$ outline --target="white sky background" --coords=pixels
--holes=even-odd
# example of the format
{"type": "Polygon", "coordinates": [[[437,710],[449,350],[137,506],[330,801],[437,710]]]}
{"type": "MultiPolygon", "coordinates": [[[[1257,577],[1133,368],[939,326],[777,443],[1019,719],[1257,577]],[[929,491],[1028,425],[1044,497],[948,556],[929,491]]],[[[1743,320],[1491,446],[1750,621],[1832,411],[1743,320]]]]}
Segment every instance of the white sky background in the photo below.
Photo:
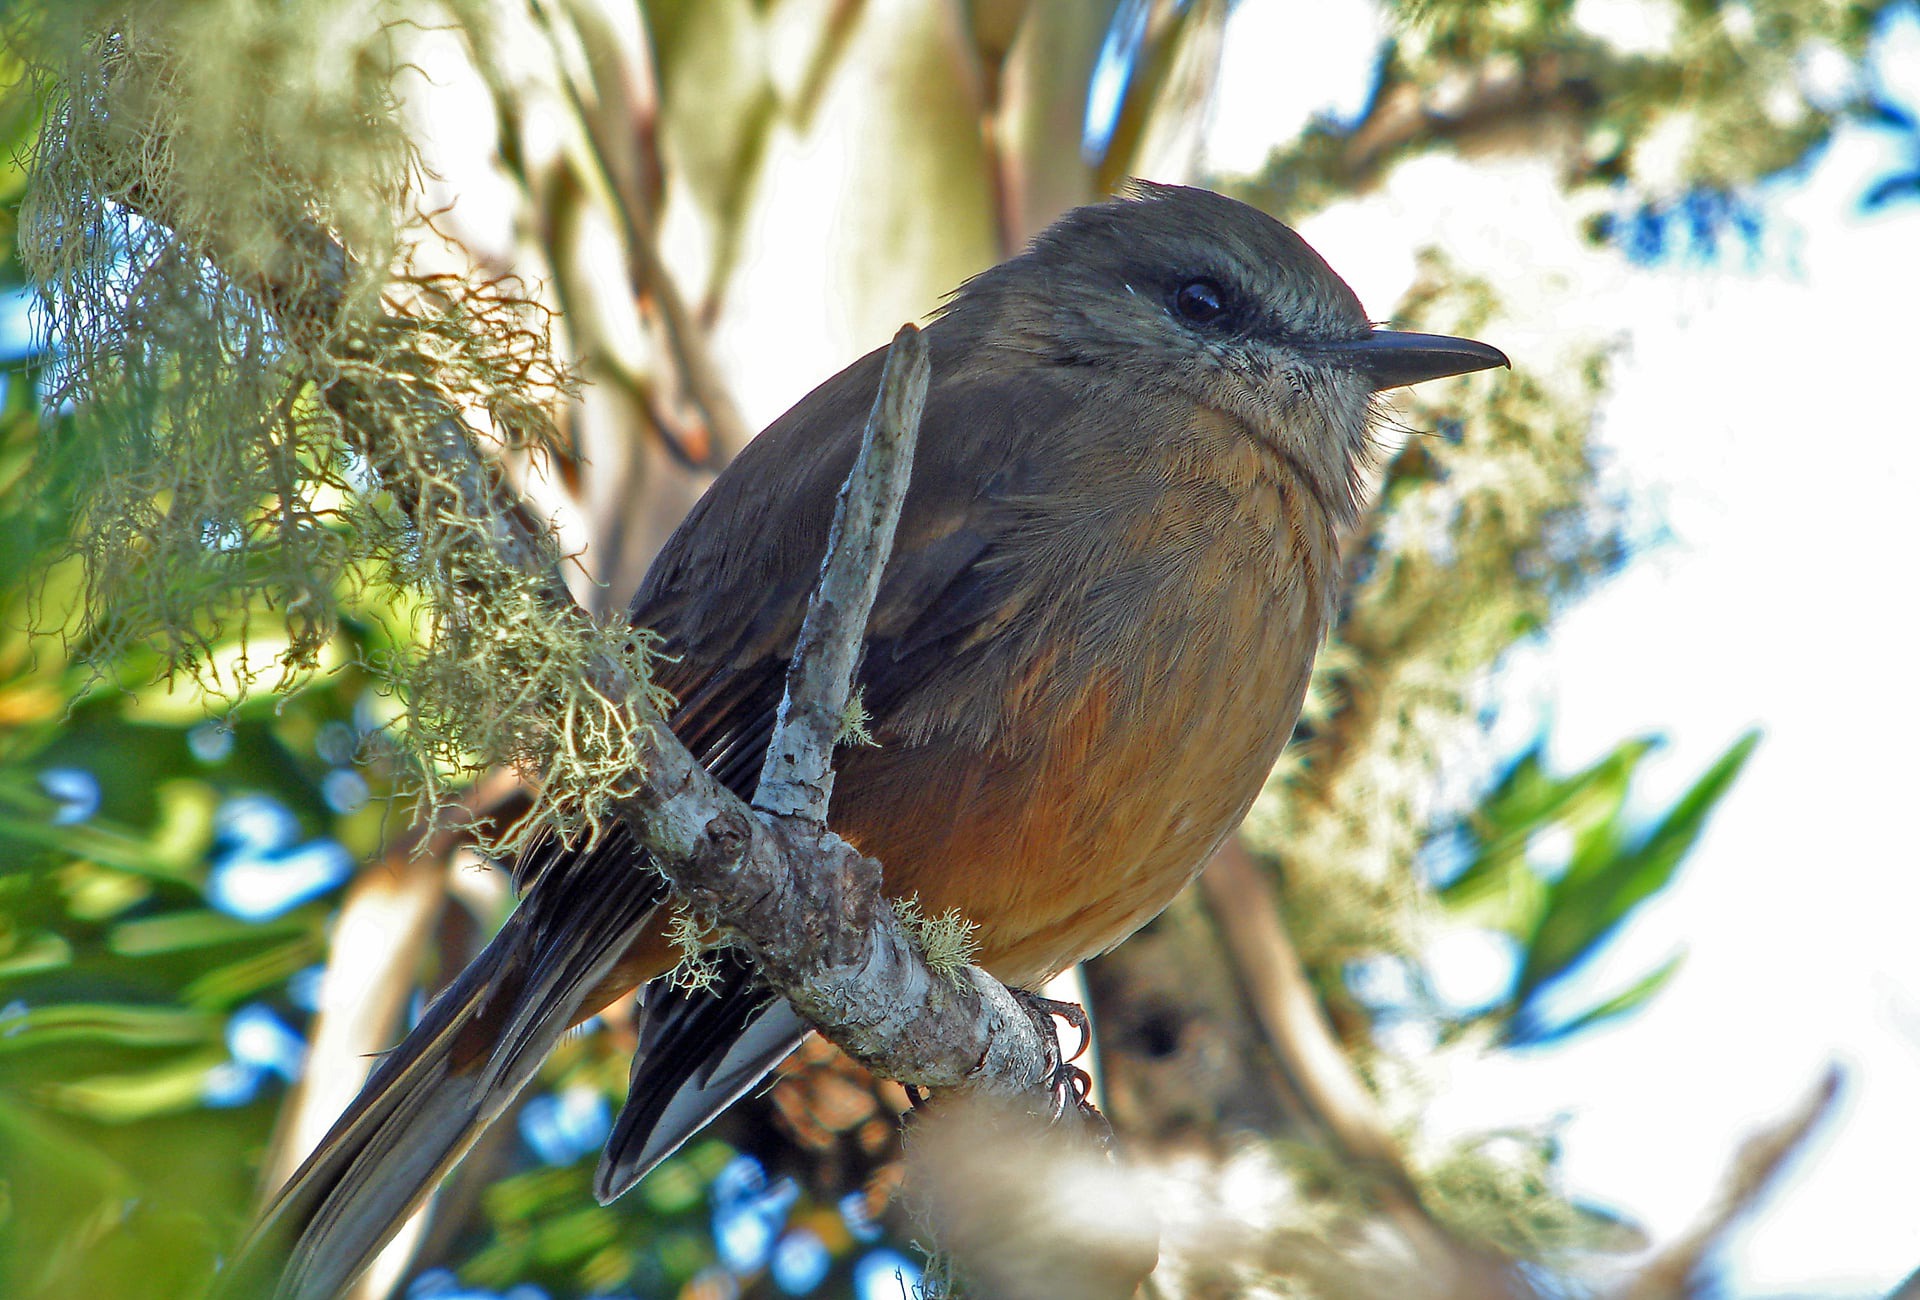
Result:
{"type": "MultiPolygon", "coordinates": [[[[1905,815],[1920,786],[1920,676],[1915,670],[1913,549],[1920,448],[1911,384],[1920,367],[1920,203],[1861,218],[1857,197],[1900,161],[1873,132],[1845,132],[1806,178],[1765,191],[1766,253],[1754,270],[1734,251],[1720,267],[1635,268],[1613,251],[1582,249],[1549,167],[1424,160],[1402,167],[1378,196],[1322,214],[1302,230],[1382,316],[1408,283],[1413,248],[1433,242],[1506,287],[1517,263],[1565,273],[1495,338],[1522,367],[1575,332],[1624,343],[1600,434],[1614,473],[1672,534],[1558,621],[1547,644],[1518,656],[1498,687],[1506,709],[1498,737],[1517,749],[1544,723],[1557,771],[1589,765],[1627,735],[1664,732],[1671,743],[1645,767],[1636,806],[1663,808],[1748,725],[1764,726],[1765,740],[1672,890],[1637,916],[1583,980],[1582,995],[1612,992],[1684,947],[1682,971],[1645,1012],[1556,1048],[1456,1062],[1431,1121],[1460,1131],[1560,1119],[1571,1190],[1629,1213],[1661,1240],[1683,1229],[1706,1205],[1741,1138],[1788,1109],[1835,1059],[1848,1071],[1840,1106],[1757,1217],[1734,1236],[1723,1281],[1735,1295],[1882,1295],[1920,1263],[1920,899],[1920,859],[1905,815]]],[[[1370,4],[1245,0],[1235,12],[1208,153],[1216,169],[1253,168],[1317,108],[1351,116],[1364,104],[1379,27],[1370,4]]],[[[1920,22],[1907,20],[1879,53],[1890,82],[1920,86],[1920,22]]],[[[1465,943],[1441,975],[1488,994],[1505,972],[1465,943]]],[[[1659,6],[1585,0],[1579,18],[1626,28],[1659,6]]]]}

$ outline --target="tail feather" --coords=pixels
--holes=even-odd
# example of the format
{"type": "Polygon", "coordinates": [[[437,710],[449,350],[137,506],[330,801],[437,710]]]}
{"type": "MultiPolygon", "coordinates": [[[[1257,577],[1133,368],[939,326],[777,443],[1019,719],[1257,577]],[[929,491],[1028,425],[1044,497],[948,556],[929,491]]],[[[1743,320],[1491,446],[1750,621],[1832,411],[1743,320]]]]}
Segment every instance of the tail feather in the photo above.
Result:
{"type": "Polygon", "coordinates": [[[625,1192],[764,1077],[797,1047],[810,1029],[785,1000],[769,993],[737,955],[728,955],[715,982],[701,989],[679,989],[663,980],[649,986],[645,996],[639,1046],[633,1061],[629,1094],[613,1126],[595,1176],[595,1197],[604,1205],[625,1192]]]}
{"type": "MultiPolygon", "coordinates": [[[[380,1063],[353,1102],[278,1196],[215,1287],[220,1300],[332,1300],[362,1272],[439,1180],[529,1084],[565,1032],[610,995],[616,967],[641,940],[665,896],[664,881],[646,868],[643,852],[617,827],[588,849],[575,851],[550,840],[526,855],[515,874],[525,890],[519,906],[482,954],[428,1007],[419,1024],[380,1063]]],[[[694,993],[657,981],[649,988],[630,1096],[617,1121],[594,1185],[603,1201],[620,1194],[772,1070],[808,1032],[788,1003],[766,992],[743,957],[728,956],[719,986],[694,993]]]]}
{"type": "Polygon", "coordinates": [[[355,1100],[284,1188],[225,1274],[218,1294],[229,1297],[272,1295],[277,1300],[331,1300],[363,1270],[436,1183],[529,1083],[563,1034],[592,1008],[583,1005],[639,936],[656,906],[657,895],[631,886],[599,895],[593,907],[576,909],[563,918],[546,916],[541,895],[564,896],[565,891],[535,889],[482,953],[433,1003],[408,1037],[383,1059],[355,1100]]]}

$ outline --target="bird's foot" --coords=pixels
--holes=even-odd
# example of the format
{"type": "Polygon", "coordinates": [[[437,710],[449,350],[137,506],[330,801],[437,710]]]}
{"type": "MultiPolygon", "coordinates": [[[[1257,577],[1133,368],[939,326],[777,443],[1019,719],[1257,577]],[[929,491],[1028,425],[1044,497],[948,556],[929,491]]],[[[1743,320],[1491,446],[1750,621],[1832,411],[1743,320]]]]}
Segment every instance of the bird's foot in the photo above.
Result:
{"type": "Polygon", "coordinates": [[[1088,1072],[1069,1063],[1060,1066],[1052,1080],[1055,1103],[1053,1118],[1056,1123],[1065,1115],[1069,1104],[1077,1111],[1079,1120],[1087,1126],[1099,1148],[1104,1152],[1112,1148],[1114,1137],[1112,1125],[1091,1098],[1093,1081],[1088,1072]]]}
{"type": "Polygon", "coordinates": [[[1026,1011],[1039,1033],[1047,1058],[1048,1082],[1053,1100],[1052,1120],[1057,1123],[1064,1117],[1070,1107],[1091,1124],[1103,1146],[1111,1144],[1112,1127],[1091,1100],[1092,1079],[1088,1072],[1072,1064],[1091,1046],[1091,1023],[1085,1010],[1080,1004],[1050,999],[1025,990],[1011,989],[1014,998],[1026,1011]],[[1063,1021],[1079,1034],[1079,1041],[1072,1055],[1064,1055],[1055,1020],[1063,1021]]]}
{"type": "Polygon", "coordinates": [[[1027,1012],[1041,1034],[1043,1042],[1049,1044],[1055,1067],[1069,1065],[1083,1056],[1091,1043],[1091,1023],[1085,1008],[1076,1003],[1052,999],[1022,989],[1009,989],[1011,993],[1027,1012]],[[1058,1032],[1051,1022],[1056,1019],[1063,1021],[1079,1034],[1079,1042],[1073,1054],[1062,1057],[1058,1032]]]}

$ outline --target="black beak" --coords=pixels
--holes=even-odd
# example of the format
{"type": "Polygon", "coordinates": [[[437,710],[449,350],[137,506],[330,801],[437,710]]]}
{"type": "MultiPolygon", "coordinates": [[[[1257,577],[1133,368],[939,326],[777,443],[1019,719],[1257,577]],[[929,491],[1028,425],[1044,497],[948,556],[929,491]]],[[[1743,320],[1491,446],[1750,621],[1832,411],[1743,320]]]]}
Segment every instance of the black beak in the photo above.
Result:
{"type": "Polygon", "coordinates": [[[1348,342],[1321,345],[1318,350],[1333,360],[1353,367],[1368,378],[1374,391],[1406,386],[1495,367],[1511,367],[1508,357],[1498,349],[1477,341],[1456,337],[1376,329],[1368,337],[1348,342]]]}

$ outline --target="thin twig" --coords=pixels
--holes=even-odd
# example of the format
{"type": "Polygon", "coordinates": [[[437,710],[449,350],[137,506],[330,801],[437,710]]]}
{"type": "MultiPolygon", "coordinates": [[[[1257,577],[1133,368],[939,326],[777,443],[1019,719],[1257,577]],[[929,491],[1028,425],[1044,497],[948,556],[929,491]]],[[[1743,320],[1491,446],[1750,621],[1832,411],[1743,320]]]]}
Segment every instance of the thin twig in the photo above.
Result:
{"type": "Polygon", "coordinates": [[[1839,1067],[1832,1066],[1789,1113],[1750,1134],[1736,1153],[1711,1204],[1682,1235],[1659,1249],[1616,1294],[1618,1300],[1674,1300],[1699,1294],[1698,1280],[1707,1259],[1724,1240],[1729,1229],[1763,1200],[1795,1153],[1802,1149],[1815,1128],[1832,1111],[1842,1082],[1839,1067]]]}
{"type": "Polygon", "coordinates": [[[811,597],[791,663],[753,806],[764,813],[799,818],[824,828],[833,782],[831,755],[845,735],[852,680],[858,669],[866,627],[906,493],[931,370],[926,345],[915,326],[904,325],[893,340],[857,458],[839,494],[819,583],[811,597]]]}

